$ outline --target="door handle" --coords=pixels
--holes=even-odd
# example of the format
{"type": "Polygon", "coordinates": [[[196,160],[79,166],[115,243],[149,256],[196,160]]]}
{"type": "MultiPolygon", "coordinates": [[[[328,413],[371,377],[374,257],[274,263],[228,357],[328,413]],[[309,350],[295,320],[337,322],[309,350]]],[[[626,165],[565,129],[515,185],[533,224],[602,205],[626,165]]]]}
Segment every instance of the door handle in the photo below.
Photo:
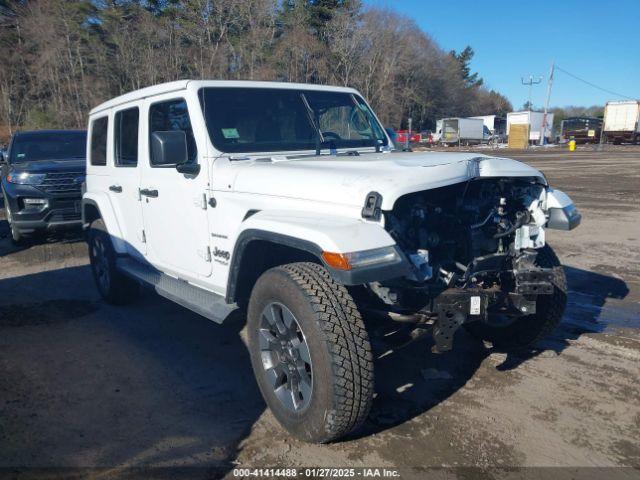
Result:
{"type": "Polygon", "coordinates": [[[122,188],[120,185],[111,185],[110,187],[109,185],[109,190],[117,193],[121,193],[123,189],[122,188]]]}
{"type": "Polygon", "coordinates": [[[144,196],[149,197],[157,198],[159,194],[157,189],[148,189],[144,188],[146,189],[140,189],[139,191],[140,195],[144,196]]]}

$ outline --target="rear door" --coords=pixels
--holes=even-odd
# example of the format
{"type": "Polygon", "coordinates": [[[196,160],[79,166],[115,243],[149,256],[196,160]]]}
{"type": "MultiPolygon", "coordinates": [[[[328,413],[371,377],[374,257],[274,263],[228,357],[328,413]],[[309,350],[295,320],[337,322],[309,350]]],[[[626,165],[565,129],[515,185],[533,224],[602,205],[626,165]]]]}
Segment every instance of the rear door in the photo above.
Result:
{"type": "MultiPolygon", "coordinates": [[[[144,120],[147,126],[144,141],[144,149],[141,184],[143,217],[147,241],[147,258],[154,265],[164,271],[172,272],[185,277],[205,277],[211,275],[212,271],[208,229],[206,194],[208,186],[208,170],[206,162],[202,162],[200,172],[196,175],[184,174],[177,171],[175,167],[156,165],[150,153],[150,137],[156,131],[184,131],[186,136],[188,157],[190,162],[198,163],[200,155],[198,149],[204,158],[205,145],[198,146],[193,132],[189,106],[185,98],[172,93],[146,100],[144,120]]],[[[194,104],[192,110],[198,107],[194,104]]]]}
{"type": "Polygon", "coordinates": [[[140,174],[140,160],[141,114],[139,105],[129,105],[113,112],[113,127],[112,170],[111,181],[108,187],[108,193],[120,224],[127,246],[128,253],[133,256],[142,257],[146,254],[145,234],[143,224],[141,203],[139,194],[140,174]]]}

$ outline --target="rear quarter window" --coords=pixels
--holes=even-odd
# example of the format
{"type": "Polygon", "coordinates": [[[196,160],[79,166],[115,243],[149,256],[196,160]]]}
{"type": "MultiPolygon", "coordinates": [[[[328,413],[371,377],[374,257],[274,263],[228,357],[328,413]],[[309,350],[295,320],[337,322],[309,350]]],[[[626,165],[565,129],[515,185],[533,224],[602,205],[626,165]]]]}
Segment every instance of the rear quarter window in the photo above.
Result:
{"type": "Polygon", "coordinates": [[[90,143],[90,164],[94,166],[105,166],[107,162],[106,162],[108,122],[108,117],[104,116],[93,120],[91,124],[90,143]]]}

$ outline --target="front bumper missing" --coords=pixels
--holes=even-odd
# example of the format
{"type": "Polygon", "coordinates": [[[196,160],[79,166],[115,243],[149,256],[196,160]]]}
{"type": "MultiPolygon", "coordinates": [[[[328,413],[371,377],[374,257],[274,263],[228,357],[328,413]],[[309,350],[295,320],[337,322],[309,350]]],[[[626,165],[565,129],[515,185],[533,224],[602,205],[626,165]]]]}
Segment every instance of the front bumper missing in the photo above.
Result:
{"type": "Polygon", "coordinates": [[[435,344],[433,348],[434,353],[446,352],[452,349],[454,335],[458,328],[465,323],[477,321],[486,322],[490,313],[503,313],[516,316],[531,315],[536,314],[536,300],[538,295],[548,295],[553,293],[552,277],[554,273],[549,269],[533,269],[514,272],[515,282],[515,291],[511,292],[473,288],[462,289],[454,288],[442,291],[433,301],[433,311],[436,315],[436,320],[433,327],[432,333],[435,344]]]}

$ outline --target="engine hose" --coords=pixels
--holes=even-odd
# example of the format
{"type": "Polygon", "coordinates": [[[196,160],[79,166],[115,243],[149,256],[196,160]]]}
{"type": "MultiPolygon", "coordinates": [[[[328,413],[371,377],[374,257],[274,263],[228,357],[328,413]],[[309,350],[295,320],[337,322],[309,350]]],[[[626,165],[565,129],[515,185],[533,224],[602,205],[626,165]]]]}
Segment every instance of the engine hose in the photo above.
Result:
{"type": "Polygon", "coordinates": [[[502,238],[513,233],[519,228],[530,221],[531,215],[526,211],[524,212],[518,212],[516,215],[516,220],[514,224],[506,232],[498,233],[494,234],[493,238],[496,239],[502,238]]]}

